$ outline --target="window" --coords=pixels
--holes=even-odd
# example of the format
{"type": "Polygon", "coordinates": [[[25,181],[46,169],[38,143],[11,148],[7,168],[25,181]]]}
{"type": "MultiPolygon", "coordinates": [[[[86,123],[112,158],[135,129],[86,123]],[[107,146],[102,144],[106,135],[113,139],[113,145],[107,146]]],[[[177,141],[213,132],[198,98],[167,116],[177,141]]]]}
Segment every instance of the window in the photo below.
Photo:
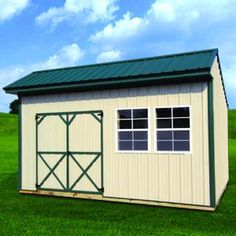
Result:
{"type": "Polygon", "coordinates": [[[147,151],[148,149],[148,109],[123,109],[117,111],[117,119],[118,125],[117,123],[118,131],[118,151],[147,151]]]}
{"type": "Polygon", "coordinates": [[[186,152],[190,151],[190,107],[175,107],[171,108],[156,108],[156,147],[157,151],[164,152],[186,152]]]}

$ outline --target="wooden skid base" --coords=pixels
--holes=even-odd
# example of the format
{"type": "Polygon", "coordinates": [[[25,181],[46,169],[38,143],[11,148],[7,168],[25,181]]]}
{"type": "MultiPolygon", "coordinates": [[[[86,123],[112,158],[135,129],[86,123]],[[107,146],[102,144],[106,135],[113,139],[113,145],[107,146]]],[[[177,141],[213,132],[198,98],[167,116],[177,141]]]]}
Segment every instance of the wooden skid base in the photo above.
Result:
{"type": "Polygon", "coordinates": [[[203,206],[186,204],[181,204],[164,202],[152,201],[143,200],[129,199],[122,198],[106,197],[99,194],[91,194],[77,193],[63,192],[59,192],[40,190],[35,191],[29,190],[20,190],[19,192],[23,194],[44,195],[48,196],[65,197],[74,198],[87,199],[103,201],[117,202],[138,204],[155,206],[168,207],[169,207],[198,210],[210,211],[214,211],[216,209],[215,208],[207,206],[203,206]]]}

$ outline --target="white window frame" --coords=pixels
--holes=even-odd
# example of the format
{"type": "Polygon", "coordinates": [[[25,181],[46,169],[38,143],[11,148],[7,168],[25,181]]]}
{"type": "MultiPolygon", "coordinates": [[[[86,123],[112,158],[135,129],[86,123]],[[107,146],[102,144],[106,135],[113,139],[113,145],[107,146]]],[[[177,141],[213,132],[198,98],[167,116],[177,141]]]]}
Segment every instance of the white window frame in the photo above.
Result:
{"type": "MultiPolygon", "coordinates": [[[[115,149],[117,153],[126,153],[130,154],[135,153],[150,153],[151,142],[150,137],[150,108],[148,107],[129,107],[123,108],[123,107],[121,108],[116,108],[115,111],[115,149]],[[147,109],[148,113],[148,117],[147,120],[148,124],[148,128],[146,129],[118,129],[118,111],[123,110],[132,110],[134,109],[147,109]],[[147,150],[119,150],[118,145],[119,138],[118,137],[118,132],[121,131],[146,131],[148,132],[147,136],[148,148],[147,150]]],[[[132,121],[132,116],[131,119],[132,121]]]]}
{"type": "MultiPolygon", "coordinates": [[[[153,128],[154,126],[154,151],[155,153],[164,154],[192,154],[192,118],[191,105],[175,105],[171,106],[171,105],[169,106],[159,106],[154,108],[154,123],[155,121],[153,128]],[[161,131],[175,131],[188,130],[189,132],[189,150],[187,151],[163,151],[157,150],[157,134],[156,134],[158,130],[161,131]],[[182,107],[188,107],[189,109],[189,120],[190,128],[173,128],[173,116],[171,116],[172,128],[167,128],[159,129],[157,128],[157,124],[156,109],[163,108],[180,108],[182,107]]],[[[182,117],[185,118],[187,117],[182,117]]],[[[171,115],[173,115],[172,113],[171,115]]],[[[165,119],[164,117],[163,119],[165,119]]],[[[173,112],[173,109],[172,110],[173,112]]]]}

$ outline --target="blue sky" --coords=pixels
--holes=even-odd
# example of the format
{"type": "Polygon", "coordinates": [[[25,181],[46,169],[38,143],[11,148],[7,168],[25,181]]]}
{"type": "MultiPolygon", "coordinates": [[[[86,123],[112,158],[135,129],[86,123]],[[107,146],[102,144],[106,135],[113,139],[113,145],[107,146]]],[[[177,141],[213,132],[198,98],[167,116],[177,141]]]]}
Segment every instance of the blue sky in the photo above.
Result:
{"type": "MultiPolygon", "coordinates": [[[[236,108],[236,17],[233,0],[208,0],[206,5],[206,0],[128,0],[36,0],[0,0],[0,88],[35,70],[53,68],[133,58],[142,57],[212,48],[219,48],[221,62],[230,108],[236,108]]],[[[0,89],[0,111],[8,112],[9,102],[16,97],[7,95],[0,89]]]]}

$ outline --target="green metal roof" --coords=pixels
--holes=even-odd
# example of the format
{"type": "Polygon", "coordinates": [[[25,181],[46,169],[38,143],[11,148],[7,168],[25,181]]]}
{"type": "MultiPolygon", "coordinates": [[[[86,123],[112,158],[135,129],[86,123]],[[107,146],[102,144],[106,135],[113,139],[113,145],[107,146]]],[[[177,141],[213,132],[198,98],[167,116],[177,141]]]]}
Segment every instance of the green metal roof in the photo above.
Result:
{"type": "Polygon", "coordinates": [[[125,85],[125,83],[135,86],[137,82],[142,80],[145,85],[149,85],[149,81],[164,80],[169,81],[175,78],[181,78],[194,76],[200,78],[200,76],[209,73],[214,60],[218,53],[218,49],[207,50],[191,52],[139,59],[121,61],[97,64],[88,65],[64,68],[39,71],[34,72],[12,83],[4,88],[7,93],[20,94],[25,94],[28,92],[38,92],[46,90],[57,91],[61,89],[64,91],[75,86],[82,88],[96,89],[99,85],[103,88],[113,85],[125,85]]]}

